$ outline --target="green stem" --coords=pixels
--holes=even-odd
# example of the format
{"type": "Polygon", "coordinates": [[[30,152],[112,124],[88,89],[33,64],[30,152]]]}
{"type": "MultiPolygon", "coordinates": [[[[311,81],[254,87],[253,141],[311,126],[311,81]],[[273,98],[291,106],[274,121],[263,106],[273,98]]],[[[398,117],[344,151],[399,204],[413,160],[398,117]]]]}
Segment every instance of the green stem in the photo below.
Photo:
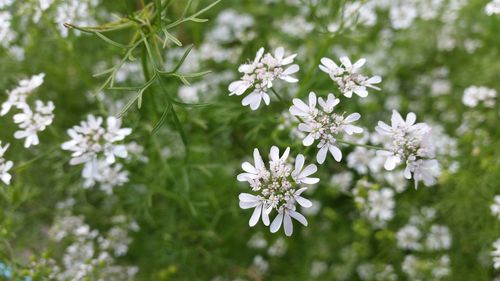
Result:
{"type": "Polygon", "coordinates": [[[370,149],[380,150],[384,150],[389,151],[386,148],[382,147],[369,145],[356,143],[351,142],[343,140],[337,139],[336,138],[336,142],[348,145],[355,146],[364,147],[370,149]]]}

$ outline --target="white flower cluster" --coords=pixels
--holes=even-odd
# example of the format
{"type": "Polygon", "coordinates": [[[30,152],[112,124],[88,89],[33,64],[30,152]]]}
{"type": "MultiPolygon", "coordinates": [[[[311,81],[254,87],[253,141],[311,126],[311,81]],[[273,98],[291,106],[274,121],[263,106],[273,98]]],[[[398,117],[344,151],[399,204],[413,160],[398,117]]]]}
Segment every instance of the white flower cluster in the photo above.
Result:
{"type": "Polygon", "coordinates": [[[41,73],[31,77],[28,79],[23,79],[19,81],[19,85],[14,89],[10,91],[7,91],[8,99],[2,103],[0,114],[2,116],[6,115],[10,111],[12,107],[17,107],[15,108],[22,109],[27,103],[27,99],[32,92],[43,84],[45,73],[41,73]]]}
{"type": "Polygon", "coordinates": [[[276,79],[280,79],[292,83],[298,82],[297,78],[290,76],[299,70],[299,66],[293,63],[296,54],[290,55],[285,57],[285,52],[284,48],[280,47],[275,50],[274,55],[270,53],[264,53],[264,48],[259,49],[253,62],[241,65],[238,70],[243,75],[240,80],[232,82],[228,88],[230,95],[241,95],[251,88],[253,89],[251,93],[246,96],[242,101],[242,105],[249,106],[253,110],[258,109],[263,99],[266,105],[270,105],[270,97],[267,91],[273,87],[273,83],[276,79]],[[288,64],[293,64],[285,68],[288,64]]]}
{"type": "Polygon", "coordinates": [[[254,149],[253,157],[254,159],[254,166],[248,162],[242,163],[242,168],[245,172],[237,176],[238,181],[242,181],[248,182],[253,191],[258,193],[258,195],[243,193],[239,194],[240,208],[244,209],[255,208],[248,224],[253,227],[262,218],[264,225],[269,226],[272,233],[277,232],[283,223],[285,235],[290,236],[293,232],[292,217],[305,226],[307,226],[307,221],[305,217],[297,211],[297,203],[302,207],[307,208],[311,207],[312,203],[300,195],[308,188],[299,186],[304,184],[308,185],[318,183],[320,179],[309,177],[318,170],[314,163],[304,167],[305,158],[302,154],[297,155],[294,167],[289,163],[288,158],[290,150],[288,147],[280,157],[278,146],[273,146],[270,151],[269,170],[265,165],[258,149],[254,149]],[[274,208],[278,213],[271,224],[269,217],[274,208]]]}
{"type": "Polygon", "coordinates": [[[470,86],[464,90],[464,93],[462,98],[463,104],[467,106],[472,108],[477,106],[481,103],[486,107],[491,108],[495,106],[495,100],[497,96],[497,90],[481,86],[470,86]]]}
{"type": "Polygon", "coordinates": [[[489,16],[500,14],[500,0],[491,0],[485,7],[485,13],[489,16]]]}
{"type": "Polygon", "coordinates": [[[452,244],[452,238],[449,228],[443,225],[435,224],[436,214],[436,210],[431,208],[423,207],[419,213],[410,217],[408,224],[399,229],[396,235],[398,249],[399,248],[403,250],[413,252],[406,256],[402,264],[402,271],[407,274],[411,280],[442,280],[450,274],[450,262],[449,258],[446,254],[442,255],[436,260],[428,257],[430,256],[450,249],[452,244]],[[423,257],[415,256],[420,253],[423,257]]]}
{"type": "Polygon", "coordinates": [[[21,106],[23,111],[24,112],[14,115],[14,122],[18,124],[20,130],[16,131],[14,135],[15,139],[25,139],[24,146],[27,148],[33,145],[39,145],[39,139],[37,133],[45,130],[47,126],[51,125],[54,118],[53,110],[55,109],[54,104],[50,101],[46,104],[39,100],[35,102],[36,105],[34,113],[28,105],[21,106]]]}
{"type": "Polygon", "coordinates": [[[4,158],[5,153],[9,147],[9,144],[6,144],[6,145],[2,147],[2,143],[0,140],[0,179],[4,184],[9,185],[12,177],[9,173],[9,171],[13,166],[13,162],[9,161],[4,158]]]}
{"type": "Polygon", "coordinates": [[[72,139],[62,144],[61,148],[72,152],[72,158],[69,165],[76,165],[83,164],[82,177],[85,180],[84,187],[87,188],[93,187],[96,183],[101,183],[101,189],[108,193],[112,193],[112,187],[122,185],[128,181],[128,171],[121,172],[122,164],[116,164],[116,158],[126,158],[128,154],[127,145],[120,143],[133,131],[129,128],[121,128],[121,120],[111,116],[106,119],[106,127],[103,126],[103,118],[89,115],[86,120],[68,130],[68,134],[72,139]]]}
{"type": "Polygon", "coordinates": [[[255,32],[252,31],[252,27],[253,27],[255,23],[254,18],[250,14],[240,13],[232,9],[227,9],[220,12],[217,17],[214,27],[208,32],[207,36],[207,40],[214,41],[223,44],[232,42],[236,40],[243,42],[247,42],[255,37],[255,32]]]}
{"type": "Polygon", "coordinates": [[[28,79],[24,79],[20,81],[18,87],[10,91],[7,91],[8,99],[2,103],[2,107],[0,115],[6,115],[14,107],[22,111],[22,113],[18,113],[13,116],[14,123],[18,124],[20,130],[16,131],[14,135],[15,139],[25,139],[24,147],[28,148],[39,144],[38,132],[44,131],[53,121],[54,117],[53,112],[55,108],[54,104],[50,101],[45,104],[39,100],[35,100],[35,109],[33,110],[28,103],[27,100],[31,93],[37,88],[42,85],[45,74],[41,73],[42,74],[35,75],[28,79]]]}
{"type": "Polygon", "coordinates": [[[379,263],[374,264],[370,263],[361,263],[356,269],[358,275],[361,281],[397,281],[398,277],[393,266],[389,264],[379,263]]]}
{"type": "Polygon", "coordinates": [[[394,196],[395,194],[393,190],[387,187],[381,188],[377,188],[374,184],[364,180],[359,180],[352,192],[356,205],[360,209],[363,216],[376,228],[385,228],[388,222],[394,218],[394,211],[396,204],[394,196]]]}
{"type": "Polygon", "coordinates": [[[3,46],[4,48],[8,48],[15,37],[16,36],[14,32],[11,28],[12,15],[9,12],[5,11],[0,11],[0,46],[3,46]]]}
{"type": "Polygon", "coordinates": [[[490,208],[492,215],[500,219],[500,195],[496,195],[495,197],[494,195],[494,201],[490,208]]]}
{"type": "Polygon", "coordinates": [[[349,58],[344,56],[339,59],[342,64],[338,65],[332,60],[325,57],[321,59],[320,69],[329,75],[332,80],[336,83],[339,89],[344,96],[351,98],[353,93],[361,97],[367,97],[368,93],[367,88],[371,88],[377,90],[381,89],[373,85],[382,82],[381,76],[368,77],[358,73],[361,68],[366,62],[365,58],[360,59],[353,64],[349,58]]]}
{"type": "Polygon", "coordinates": [[[500,238],[493,243],[493,247],[494,249],[491,253],[491,255],[493,259],[493,265],[495,269],[500,269],[500,238]]]}
{"type": "MultiPolygon", "coordinates": [[[[70,23],[79,26],[91,26],[96,25],[96,21],[94,18],[92,10],[94,8],[99,4],[99,0],[68,0],[70,1],[65,1],[58,5],[55,17],[55,22],[57,23],[57,27],[59,31],[63,37],[68,37],[68,29],[63,25],[66,23],[70,23]]],[[[75,34],[79,35],[81,33],[76,30],[75,34]]]]}
{"type": "Polygon", "coordinates": [[[416,115],[412,112],[407,115],[406,121],[395,109],[392,114],[390,126],[380,120],[375,129],[382,136],[388,138],[388,141],[384,142],[384,147],[388,150],[384,151],[378,151],[379,155],[387,156],[384,166],[386,170],[394,170],[398,164],[405,162],[406,166],[404,172],[405,178],[409,179],[414,178],[416,188],[419,181],[423,181],[426,186],[430,186],[436,183],[436,178],[440,173],[439,162],[435,159],[435,149],[430,140],[430,135],[431,129],[426,123],[415,123],[416,119],[416,115]]]}
{"type": "Polygon", "coordinates": [[[118,216],[111,218],[113,226],[105,235],[96,230],[92,230],[89,225],[85,224],[83,218],[78,216],[67,215],[58,218],[49,232],[51,239],[58,243],[63,243],[67,245],[64,249],[64,253],[60,264],[55,263],[51,268],[53,279],[59,281],[80,281],[92,279],[93,280],[114,280],[118,281],[133,280],[139,268],[132,266],[120,266],[115,263],[115,258],[126,254],[128,250],[128,245],[133,241],[128,236],[128,230],[137,231],[138,227],[136,223],[132,222],[128,222],[124,216],[118,216]]]}
{"type": "Polygon", "coordinates": [[[443,255],[437,259],[425,259],[416,257],[410,254],[405,257],[402,264],[402,271],[407,274],[410,280],[443,280],[450,275],[451,271],[450,264],[450,259],[448,255],[443,255]]]}
{"type": "Polygon", "coordinates": [[[337,146],[336,136],[345,133],[349,135],[363,132],[363,128],[350,124],[360,119],[360,113],[353,113],[345,117],[341,114],[334,113],[335,106],[340,102],[333,94],[329,94],[326,102],[322,97],[317,98],[315,92],[309,93],[309,105],[298,99],[293,99],[293,105],[289,108],[290,114],[303,118],[298,127],[300,131],[307,133],[307,135],[303,140],[303,145],[308,146],[313,145],[314,141],[319,140],[317,147],[319,150],[316,157],[319,164],[323,164],[329,151],[337,162],[342,159],[342,152],[337,146]],[[315,107],[319,104],[320,108],[315,107]]]}
{"type": "Polygon", "coordinates": [[[406,225],[397,232],[396,236],[399,248],[407,250],[411,250],[418,251],[425,249],[432,251],[439,250],[448,250],[451,246],[451,235],[448,227],[440,225],[432,225],[430,229],[424,244],[421,243],[422,233],[417,225],[411,223],[406,225]],[[423,244],[425,247],[424,249],[423,244]]]}

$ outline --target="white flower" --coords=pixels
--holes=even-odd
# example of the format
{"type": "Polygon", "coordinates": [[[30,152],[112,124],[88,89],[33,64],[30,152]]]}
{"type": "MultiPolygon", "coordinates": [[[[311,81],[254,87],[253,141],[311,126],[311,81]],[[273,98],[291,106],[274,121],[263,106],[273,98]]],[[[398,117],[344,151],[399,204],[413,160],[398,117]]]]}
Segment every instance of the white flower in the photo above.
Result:
{"type": "Polygon", "coordinates": [[[464,93],[462,99],[463,103],[468,107],[472,108],[478,106],[481,101],[485,107],[493,108],[495,105],[495,100],[497,96],[497,91],[486,87],[470,86],[464,90],[464,93]]]}
{"type": "Polygon", "coordinates": [[[344,171],[333,175],[331,178],[330,182],[334,185],[339,187],[340,191],[344,193],[348,193],[349,192],[349,188],[351,185],[353,181],[353,175],[352,173],[348,171],[344,171]]]}
{"type": "Polygon", "coordinates": [[[278,237],[275,242],[271,245],[269,247],[267,251],[268,255],[274,257],[280,257],[284,255],[286,253],[287,249],[287,245],[285,239],[281,237],[278,237]]]}
{"type": "Polygon", "coordinates": [[[20,106],[23,112],[14,115],[13,118],[15,123],[19,126],[20,130],[16,131],[14,135],[15,139],[20,139],[25,138],[24,146],[28,148],[33,145],[39,145],[39,139],[37,133],[45,130],[48,125],[52,124],[54,116],[53,112],[54,108],[54,104],[50,101],[45,105],[42,101],[38,100],[37,99],[36,104],[35,112],[34,113],[26,103],[20,106]]]}
{"type": "MultiPolygon", "coordinates": [[[[121,128],[121,121],[113,117],[108,117],[106,121],[106,128],[103,127],[103,121],[102,117],[96,117],[92,115],[88,115],[87,120],[68,130],[68,134],[72,139],[62,144],[62,149],[72,151],[72,158],[69,165],[74,165],[85,164],[82,172],[82,176],[86,181],[85,187],[91,187],[95,181],[106,174],[101,174],[103,167],[99,164],[101,160],[106,162],[108,166],[115,163],[117,157],[126,158],[128,154],[126,145],[118,143],[125,139],[125,137],[131,134],[131,128],[121,128]]],[[[108,174],[112,174],[117,177],[112,182],[124,183],[126,180],[126,176],[116,170],[108,170],[108,174]]],[[[102,188],[106,189],[106,185],[102,188]]],[[[111,179],[101,180],[106,181],[111,179]]]]}
{"type": "Polygon", "coordinates": [[[421,233],[419,229],[415,226],[413,225],[406,225],[397,232],[396,235],[398,246],[400,249],[411,250],[420,250],[421,248],[421,243],[420,245],[419,240],[421,237],[421,233]]]}
{"type": "Polygon", "coordinates": [[[429,233],[426,240],[426,247],[432,250],[446,250],[450,248],[452,240],[450,232],[448,228],[449,227],[438,225],[432,225],[429,233]]]}
{"type": "Polygon", "coordinates": [[[390,221],[394,216],[394,206],[395,208],[394,191],[389,188],[384,188],[380,190],[368,190],[368,196],[367,215],[369,219],[378,224],[383,225],[386,221],[390,221]]]}
{"type": "Polygon", "coordinates": [[[23,106],[25,106],[27,98],[28,98],[29,94],[33,92],[37,88],[43,84],[45,73],[41,73],[33,76],[28,79],[24,79],[19,81],[18,87],[10,91],[7,91],[8,99],[2,103],[2,107],[0,112],[0,116],[6,115],[10,110],[13,106],[22,109],[23,106]]]}
{"type": "Polygon", "coordinates": [[[488,16],[497,15],[495,14],[500,14],[500,0],[492,0],[492,1],[488,3],[485,7],[485,12],[488,16]]]}
{"type": "Polygon", "coordinates": [[[274,80],[279,79],[292,83],[299,81],[297,79],[291,76],[299,70],[299,66],[297,64],[293,64],[284,69],[284,66],[292,64],[296,54],[285,57],[285,52],[283,48],[279,46],[273,55],[269,53],[264,54],[264,48],[259,49],[253,62],[241,65],[238,69],[239,72],[243,74],[240,80],[232,82],[228,88],[230,95],[241,95],[251,88],[254,90],[242,100],[242,105],[246,106],[249,105],[252,110],[258,109],[263,99],[267,106],[270,102],[270,97],[267,92],[267,90],[273,87],[274,80]]]}
{"type": "Polygon", "coordinates": [[[288,162],[289,148],[280,156],[278,147],[273,146],[270,151],[269,169],[267,169],[257,148],[253,152],[254,164],[245,161],[242,165],[244,172],[237,176],[237,181],[244,181],[248,182],[253,191],[258,192],[258,196],[248,193],[241,193],[239,196],[239,204],[242,209],[254,209],[253,213],[249,221],[250,227],[255,226],[261,218],[265,226],[270,226],[270,221],[269,216],[273,209],[279,212],[271,224],[270,228],[273,233],[278,231],[283,223],[287,237],[292,234],[293,228],[291,218],[298,220],[302,224],[307,226],[307,222],[304,216],[296,211],[296,203],[307,209],[312,206],[311,201],[302,197],[302,193],[308,188],[298,186],[302,184],[316,184],[320,179],[309,177],[318,170],[315,165],[311,164],[304,167],[305,157],[299,154],[296,158],[294,167],[288,162]]]}
{"type": "Polygon", "coordinates": [[[8,172],[13,166],[13,162],[5,159],[4,156],[5,153],[9,147],[9,144],[6,144],[6,145],[2,147],[2,143],[0,140],[0,180],[5,183],[3,184],[9,185],[12,177],[8,172]]]}
{"type": "Polygon", "coordinates": [[[493,265],[495,269],[500,269],[500,239],[498,239],[493,243],[493,247],[494,249],[491,253],[493,260],[493,265]]]}
{"type": "Polygon", "coordinates": [[[326,57],[322,58],[319,67],[321,70],[330,75],[330,78],[338,85],[339,89],[344,96],[351,98],[353,93],[354,93],[361,97],[366,97],[368,94],[367,88],[371,88],[377,90],[381,89],[373,85],[381,82],[381,76],[366,77],[358,72],[365,63],[367,61],[363,58],[352,64],[349,58],[345,56],[339,58],[342,65],[337,65],[334,61],[326,57]]]}
{"type": "Polygon", "coordinates": [[[327,153],[330,152],[336,161],[340,161],[342,157],[342,153],[336,144],[336,136],[343,133],[350,135],[356,133],[360,133],[364,130],[362,128],[351,124],[351,123],[360,119],[360,113],[353,113],[345,117],[332,112],[339,101],[333,94],[329,94],[326,101],[321,98],[317,99],[314,92],[310,92],[309,97],[309,104],[305,104],[301,99],[293,99],[293,105],[289,110],[291,114],[303,118],[298,127],[300,131],[305,132],[309,134],[303,139],[303,146],[311,146],[315,140],[319,140],[317,147],[319,150],[317,154],[317,162],[321,164],[325,161],[327,153]],[[315,107],[319,102],[320,108],[315,107]]]}
{"type": "Polygon", "coordinates": [[[415,186],[418,187],[418,182],[423,181],[426,186],[431,186],[436,183],[436,179],[441,173],[440,165],[438,161],[434,159],[426,160],[421,159],[417,160],[409,159],[406,164],[407,165],[404,171],[404,177],[408,179],[412,179],[412,174],[415,181],[415,186]]]}
{"type": "Polygon", "coordinates": [[[498,217],[496,218],[500,219],[500,195],[496,195],[494,198],[494,202],[493,203],[490,207],[491,212],[493,216],[498,217]]]}
{"type": "Polygon", "coordinates": [[[82,177],[84,180],[84,188],[89,188],[95,186],[98,182],[100,185],[100,189],[104,191],[108,194],[112,194],[114,187],[123,185],[129,181],[128,176],[129,172],[123,169],[123,165],[118,163],[111,165],[107,161],[103,160],[96,160],[96,164],[94,164],[98,169],[92,170],[90,165],[86,166],[82,172],[82,177]]]}
{"type": "Polygon", "coordinates": [[[380,150],[376,152],[382,156],[387,157],[384,166],[385,170],[394,170],[399,163],[406,162],[406,167],[404,173],[405,178],[409,179],[414,178],[416,188],[419,181],[424,181],[424,184],[428,186],[432,185],[436,182],[435,178],[440,175],[440,170],[439,163],[434,158],[435,154],[435,150],[430,137],[430,127],[424,123],[415,123],[416,119],[416,115],[412,112],[407,115],[406,120],[394,109],[391,119],[391,127],[380,120],[375,129],[382,136],[388,137],[388,141],[384,141],[384,147],[388,150],[384,151],[380,150]]]}
{"type": "Polygon", "coordinates": [[[390,18],[392,26],[396,29],[405,29],[409,28],[417,16],[417,11],[415,6],[411,3],[406,3],[404,4],[400,4],[391,6],[390,13],[390,18]]]}

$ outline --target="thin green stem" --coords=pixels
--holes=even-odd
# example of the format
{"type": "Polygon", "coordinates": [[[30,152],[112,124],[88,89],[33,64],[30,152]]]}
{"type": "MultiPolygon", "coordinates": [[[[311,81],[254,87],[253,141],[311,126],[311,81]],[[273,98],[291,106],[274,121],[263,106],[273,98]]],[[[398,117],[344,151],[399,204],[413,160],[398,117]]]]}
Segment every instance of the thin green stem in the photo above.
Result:
{"type": "Polygon", "coordinates": [[[363,147],[370,149],[380,150],[384,150],[389,151],[386,148],[382,147],[369,145],[356,143],[343,140],[337,139],[336,138],[336,142],[352,146],[356,146],[363,147]]]}

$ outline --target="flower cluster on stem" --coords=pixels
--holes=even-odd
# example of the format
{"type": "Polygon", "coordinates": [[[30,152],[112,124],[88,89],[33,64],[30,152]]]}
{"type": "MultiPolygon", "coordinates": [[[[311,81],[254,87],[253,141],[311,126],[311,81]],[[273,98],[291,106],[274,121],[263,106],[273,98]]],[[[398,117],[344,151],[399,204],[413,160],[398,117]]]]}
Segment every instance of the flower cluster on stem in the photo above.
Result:
{"type": "Polygon", "coordinates": [[[295,160],[295,165],[291,164],[288,159],[290,150],[288,147],[280,157],[279,147],[273,146],[270,151],[270,155],[269,168],[266,167],[258,149],[254,149],[253,157],[255,163],[244,162],[241,167],[245,172],[237,176],[238,181],[248,182],[253,192],[258,194],[243,193],[239,194],[240,206],[243,209],[255,208],[249,222],[249,226],[255,226],[261,218],[265,226],[270,226],[270,230],[273,234],[280,229],[283,223],[285,235],[290,236],[293,232],[292,218],[307,227],[307,221],[305,217],[297,211],[297,204],[307,209],[312,206],[312,202],[300,195],[308,188],[300,185],[315,184],[319,182],[318,178],[309,177],[317,171],[316,165],[312,164],[305,166],[305,157],[299,153],[295,160]],[[269,216],[274,210],[278,213],[271,224],[269,216]]]}

